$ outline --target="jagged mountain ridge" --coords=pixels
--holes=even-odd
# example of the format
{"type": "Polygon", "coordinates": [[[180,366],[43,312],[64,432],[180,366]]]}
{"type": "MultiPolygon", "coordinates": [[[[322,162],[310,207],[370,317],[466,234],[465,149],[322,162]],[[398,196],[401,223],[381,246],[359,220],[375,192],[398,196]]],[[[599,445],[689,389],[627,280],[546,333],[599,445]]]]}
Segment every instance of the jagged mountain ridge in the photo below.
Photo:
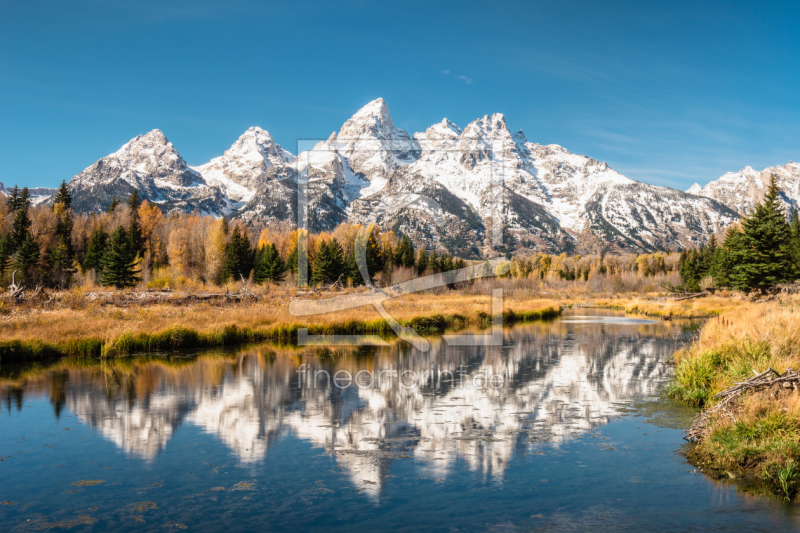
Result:
{"type": "Polygon", "coordinates": [[[787,211],[800,208],[800,164],[790,161],[787,165],[770,167],[760,171],[755,170],[748,166],[736,172],[730,172],[702,187],[696,183],[687,191],[688,193],[714,199],[728,206],[741,215],[745,215],[750,212],[757,202],[762,199],[765,191],[768,186],[772,175],[776,176],[778,184],[782,191],[782,199],[787,211]]]}
{"type": "Polygon", "coordinates": [[[224,154],[203,165],[190,167],[159,129],[137,137],[74,177],[70,183],[79,211],[101,211],[114,197],[125,197],[134,189],[166,210],[196,210],[215,216],[227,216],[253,223],[297,220],[298,197],[307,195],[307,227],[313,231],[329,230],[344,221],[365,222],[374,220],[429,246],[439,246],[459,255],[479,256],[517,249],[553,252],[639,251],[697,245],[738,218],[737,214],[715,199],[633,181],[595,159],[571,153],[560,146],[530,143],[521,131],[512,135],[502,114],[487,115],[462,129],[446,119],[413,136],[394,125],[385,101],[377,99],[363,107],[326,140],[294,157],[261,128],[249,128],[224,154]]]}

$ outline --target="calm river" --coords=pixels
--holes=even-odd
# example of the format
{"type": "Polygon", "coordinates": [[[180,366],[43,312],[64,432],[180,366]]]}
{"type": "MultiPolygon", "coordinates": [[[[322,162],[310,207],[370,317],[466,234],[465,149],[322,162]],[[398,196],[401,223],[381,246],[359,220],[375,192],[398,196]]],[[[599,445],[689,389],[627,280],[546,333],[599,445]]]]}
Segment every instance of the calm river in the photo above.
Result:
{"type": "Polygon", "coordinates": [[[41,530],[59,527],[80,531],[309,531],[485,531],[565,531],[646,530],[789,531],[800,529],[800,516],[791,505],[706,478],[683,459],[681,433],[695,412],[658,397],[658,390],[671,376],[670,355],[694,336],[700,323],[636,321],[609,313],[577,311],[556,321],[527,324],[505,330],[503,346],[451,347],[434,338],[430,352],[422,353],[401,342],[387,347],[333,350],[262,346],[233,352],[122,360],[105,364],[63,363],[37,372],[5,365],[0,382],[0,532],[41,530]]]}

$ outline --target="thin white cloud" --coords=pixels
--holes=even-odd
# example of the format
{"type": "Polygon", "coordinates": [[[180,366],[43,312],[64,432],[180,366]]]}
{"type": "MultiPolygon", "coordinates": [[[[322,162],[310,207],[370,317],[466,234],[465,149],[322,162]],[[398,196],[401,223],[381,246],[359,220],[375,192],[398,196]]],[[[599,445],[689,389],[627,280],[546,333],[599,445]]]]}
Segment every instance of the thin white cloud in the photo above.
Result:
{"type": "Polygon", "coordinates": [[[473,83],[473,79],[469,77],[461,75],[452,74],[451,71],[447,70],[442,70],[441,73],[445,75],[456,79],[463,82],[467,85],[469,85],[473,83]]]}

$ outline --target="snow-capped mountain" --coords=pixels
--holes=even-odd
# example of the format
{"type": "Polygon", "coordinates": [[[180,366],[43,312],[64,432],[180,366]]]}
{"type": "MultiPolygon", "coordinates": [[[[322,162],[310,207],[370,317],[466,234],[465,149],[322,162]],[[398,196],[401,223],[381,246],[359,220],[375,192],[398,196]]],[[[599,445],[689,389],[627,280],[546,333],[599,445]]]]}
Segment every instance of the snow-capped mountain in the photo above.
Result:
{"type": "Polygon", "coordinates": [[[166,211],[198,209],[203,212],[220,216],[225,212],[226,200],[218,187],[208,186],[198,172],[190,168],[161,131],[156,129],[144,135],[138,136],[127,143],[118,151],[103,158],[71,179],[69,186],[73,193],[73,205],[77,211],[97,212],[105,210],[115,198],[127,198],[135,188],[143,198],[156,203],[166,211]]]}
{"type": "Polygon", "coordinates": [[[258,127],[251,127],[221,156],[213,159],[208,163],[192,168],[200,174],[208,185],[220,188],[224,195],[232,201],[245,203],[250,200],[258,187],[264,180],[267,170],[274,165],[280,165],[294,161],[295,157],[276,143],[268,132],[258,127]]]}
{"type": "Polygon", "coordinates": [[[790,161],[787,165],[771,167],[758,171],[748,166],[736,172],[730,172],[702,187],[696,183],[687,191],[688,193],[714,199],[726,205],[741,215],[746,215],[763,196],[773,174],[777,177],[777,182],[782,191],[782,198],[788,210],[800,208],[800,163],[795,163],[790,161]]]}
{"type": "Polygon", "coordinates": [[[297,222],[298,200],[303,193],[307,199],[307,227],[313,231],[330,230],[343,221],[360,222],[376,221],[423,243],[467,257],[521,249],[553,252],[673,249],[700,243],[738,218],[738,214],[714,199],[634,181],[611,169],[607,164],[553,145],[530,143],[522,132],[511,133],[502,114],[487,115],[462,129],[446,119],[413,136],[394,125],[385,101],[379,98],[363,107],[326,140],[294,157],[261,128],[249,128],[224,154],[203,165],[190,168],[159,129],[136,138],[74,177],[70,183],[78,210],[97,211],[105,209],[113,197],[126,197],[134,189],[166,210],[197,210],[217,216],[230,216],[255,224],[277,221],[297,222]]]}
{"type": "Polygon", "coordinates": [[[509,230],[502,247],[512,246],[533,250],[598,251],[604,248],[638,250],[672,247],[676,248],[703,242],[707,235],[735,221],[737,215],[715,201],[698,198],[676,190],[644,184],[625,177],[597,160],[571,153],[557,145],[544,146],[528,142],[523,132],[511,134],[501,113],[473,121],[462,130],[446,119],[414,137],[420,147],[420,159],[395,171],[384,189],[354,201],[352,205],[353,219],[367,218],[377,212],[384,212],[382,221],[412,235],[422,225],[421,240],[427,233],[451,250],[462,253],[477,246],[484,255],[495,242],[494,220],[501,221],[509,230]],[[434,226],[418,208],[391,209],[391,198],[399,198],[406,202],[414,194],[432,198],[439,204],[448,223],[434,226]]]}

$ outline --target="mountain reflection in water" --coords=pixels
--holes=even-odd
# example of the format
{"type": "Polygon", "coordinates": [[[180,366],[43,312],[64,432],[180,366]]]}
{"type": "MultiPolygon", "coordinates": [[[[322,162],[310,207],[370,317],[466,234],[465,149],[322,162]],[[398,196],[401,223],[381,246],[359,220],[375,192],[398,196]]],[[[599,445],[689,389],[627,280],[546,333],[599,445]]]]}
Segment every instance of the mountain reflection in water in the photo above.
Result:
{"type": "Polygon", "coordinates": [[[351,348],[334,351],[262,346],[233,355],[206,355],[191,359],[136,359],[72,368],[67,364],[3,387],[5,409],[21,408],[25,395],[49,396],[57,416],[65,407],[129,455],[150,461],[162,451],[182,424],[191,424],[220,439],[244,466],[268,461],[270,446],[289,432],[329,452],[357,485],[365,483],[366,493],[377,498],[393,460],[410,457],[422,463],[431,477],[446,478],[458,460],[487,477],[502,478],[512,454],[532,453],[543,446],[557,446],[617,415],[621,404],[655,394],[671,372],[667,363],[672,353],[690,338],[697,323],[636,321],[616,316],[568,316],[558,321],[529,324],[505,330],[503,347],[449,347],[440,339],[433,339],[430,353],[420,353],[401,341],[387,348],[351,348]],[[432,373],[435,378],[410,389],[395,378],[370,387],[336,388],[320,378],[315,386],[299,378],[298,367],[305,363],[312,371],[347,372],[394,370],[432,373]],[[503,376],[503,386],[476,388],[471,378],[479,373],[503,376]]]}

